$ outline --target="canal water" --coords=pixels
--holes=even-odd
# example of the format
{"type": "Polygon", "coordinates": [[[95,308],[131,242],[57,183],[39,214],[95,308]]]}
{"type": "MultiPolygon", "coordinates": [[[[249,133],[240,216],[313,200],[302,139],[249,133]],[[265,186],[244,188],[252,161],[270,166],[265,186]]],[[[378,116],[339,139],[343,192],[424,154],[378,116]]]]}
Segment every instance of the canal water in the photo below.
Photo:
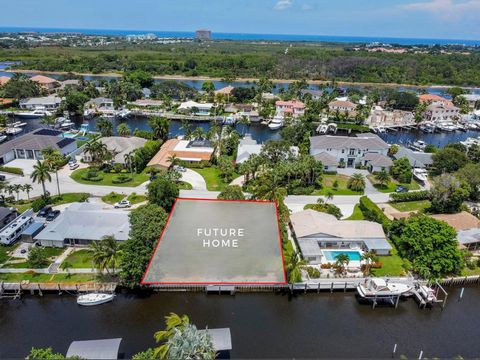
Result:
{"type": "Polygon", "coordinates": [[[193,323],[200,328],[214,328],[227,327],[231,329],[233,347],[231,358],[387,358],[391,356],[394,345],[397,344],[397,359],[401,354],[415,359],[423,349],[424,357],[452,358],[458,355],[468,358],[478,357],[480,353],[479,329],[480,315],[478,308],[480,297],[480,287],[466,288],[462,300],[458,301],[460,289],[448,289],[449,297],[445,311],[437,307],[421,311],[412,299],[402,301],[397,309],[390,306],[379,306],[374,310],[368,305],[359,303],[353,293],[327,293],[292,296],[272,293],[226,295],[222,296],[199,293],[161,293],[150,295],[121,294],[116,297],[113,303],[87,308],[78,306],[73,295],[26,296],[20,300],[0,302],[0,358],[23,358],[32,347],[53,347],[55,351],[65,353],[71,341],[119,337],[123,338],[121,352],[127,357],[154,345],[153,333],[164,328],[164,316],[172,312],[188,315],[193,323]]]}

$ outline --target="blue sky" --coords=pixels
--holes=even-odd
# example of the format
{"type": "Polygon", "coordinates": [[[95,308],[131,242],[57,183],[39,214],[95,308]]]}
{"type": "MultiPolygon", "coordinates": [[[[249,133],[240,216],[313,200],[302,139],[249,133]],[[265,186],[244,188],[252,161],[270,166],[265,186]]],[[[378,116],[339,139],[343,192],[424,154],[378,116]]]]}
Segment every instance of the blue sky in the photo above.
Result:
{"type": "Polygon", "coordinates": [[[193,31],[199,28],[208,28],[215,32],[321,35],[356,36],[410,37],[417,38],[480,39],[480,27],[478,22],[480,11],[480,0],[220,0],[42,0],[0,0],[2,12],[12,16],[2,16],[1,27],[31,27],[146,30],[169,31],[193,31]]]}

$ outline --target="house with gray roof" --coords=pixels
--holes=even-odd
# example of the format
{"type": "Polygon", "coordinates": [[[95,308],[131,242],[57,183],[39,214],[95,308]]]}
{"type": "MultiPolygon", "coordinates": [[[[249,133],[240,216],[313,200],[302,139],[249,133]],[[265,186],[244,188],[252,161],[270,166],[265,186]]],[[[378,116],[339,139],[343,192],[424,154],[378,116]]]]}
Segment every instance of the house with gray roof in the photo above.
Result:
{"type": "Polygon", "coordinates": [[[75,139],[69,138],[64,138],[61,131],[49,129],[37,129],[35,131],[13,139],[0,145],[0,165],[5,164],[15,159],[21,159],[42,160],[43,158],[41,152],[45,149],[50,147],[64,155],[68,155],[77,149],[77,144],[75,139]]]}
{"type": "Polygon", "coordinates": [[[355,249],[359,249],[367,252],[374,251],[379,255],[389,255],[392,248],[387,240],[381,224],[369,221],[338,220],[335,216],[309,209],[298,213],[293,213],[290,217],[290,221],[292,232],[295,235],[304,258],[312,264],[320,264],[324,256],[322,249],[340,249],[344,250],[355,249]]]}
{"type": "MultiPolygon", "coordinates": [[[[125,164],[126,162],[125,155],[133,153],[137,149],[143,147],[148,140],[142,138],[133,136],[131,137],[125,137],[113,136],[111,137],[104,137],[99,140],[98,141],[106,145],[107,149],[112,155],[112,159],[114,163],[125,164]]],[[[83,152],[83,160],[86,162],[91,162],[93,157],[87,152],[83,152]]]]}
{"type": "Polygon", "coordinates": [[[398,152],[393,155],[394,159],[407,158],[412,168],[426,168],[430,167],[433,163],[433,154],[424,152],[414,151],[410,149],[400,146],[398,152]]]}
{"type": "Polygon", "coordinates": [[[52,95],[53,96],[42,97],[30,98],[25,100],[21,100],[19,104],[20,108],[30,110],[40,109],[51,110],[56,110],[60,105],[62,101],[60,97],[52,95]]]}
{"type": "Polygon", "coordinates": [[[66,245],[86,246],[90,245],[92,241],[97,241],[101,240],[106,236],[114,236],[117,241],[124,241],[128,239],[130,228],[129,213],[125,211],[121,211],[113,209],[104,209],[104,205],[85,203],[73,203],[40,233],[33,239],[40,242],[42,246],[55,247],[63,247],[66,245]]]}
{"type": "Polygon", "coordinates": [[[393,164],[388,155],[389,145],[377,135],[369,133],[365,133],[354,137],[326,135],[310,137],[310,154],[320,161],[324,160],[328,165],[328,170],[335,168],[334,163],[339,164],[345,164],[346,167],[354,167],[358,165],[365,166],[372,172],[380,171],[384,170],[388,171],[393,164]]]}

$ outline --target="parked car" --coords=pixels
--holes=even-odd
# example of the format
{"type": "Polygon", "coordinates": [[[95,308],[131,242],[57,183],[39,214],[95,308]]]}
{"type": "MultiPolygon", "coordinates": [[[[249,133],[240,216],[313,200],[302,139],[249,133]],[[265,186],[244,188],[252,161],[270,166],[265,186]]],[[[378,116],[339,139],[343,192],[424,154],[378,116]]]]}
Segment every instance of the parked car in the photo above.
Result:
{"type": "Polygon", "coordinates": [[[122,200],[118,202],[114,205],[114,208],[129,208],[131,206],[130,201],[126,200],[122,200]]]}
{"type": "Polygon", "coordinates": [[[74,170],[78,168],[79,166],[79,164],[75,163],[70,163],[69,166],[70,170],[74,170]]]}
{"type": "Polygon", "coordinates": [[[186,172],[186,168],[182,166],[176,165],[172,168],[175,170],[181,172],[186,172]]]}
{"type": "Polygon", "coordinates": [[[77,162],[76,158],[70,158],[68,163],[71,164],[76,164],[77,162]]]}
{"type": "Polygon", "coordinates": [[[22,248],[20,251],[21,254],[24,254],[28,251],[24,248],[22,248]]]}
{"type": "Polygon", "coordinates": [[[50,212],[49,212],[47,216],[46,217],[46,221],[52,221],[57,217],[60,215],[60,210],[54,210],[50,212]]]}
{"type": "Polygon", "coordinates": [[[401,185],[398,185],[396,188],[396,192],[399,193],[405,193],[409,191],[410,190],[406,187],[401,185]]]}
{"type": "Polygon", "coordinates": [[[0,181],[5,181],[6,179],[7,178],[3,175],[0,175],[0,181]]]}
{"type": "Polygon", "coordinates": [[[52,211],[52,207],[49,205],[47,205],[40,210],[37,215],[39,217],[45,217],[52,211]]]}

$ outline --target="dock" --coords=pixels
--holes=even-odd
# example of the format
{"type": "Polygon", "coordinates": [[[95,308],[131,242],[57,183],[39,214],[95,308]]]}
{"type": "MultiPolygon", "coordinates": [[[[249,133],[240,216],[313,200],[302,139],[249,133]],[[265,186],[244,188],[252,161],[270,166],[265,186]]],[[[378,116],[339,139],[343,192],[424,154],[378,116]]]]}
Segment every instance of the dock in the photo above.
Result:
{"type": "Polygon", "coordinates": [[[39,283],[28,282],[14,283],[7,283],[2,281],[0,284],[0,299],[15,299],[20,298],[22,293],[28,292],[32,295],[36,293],[41,296],[42,296],[44,292],[56,292],[60,293],[65,292],[86,293],[91,292],[114,292],[119,284],[115,283],[39,283]]]}

